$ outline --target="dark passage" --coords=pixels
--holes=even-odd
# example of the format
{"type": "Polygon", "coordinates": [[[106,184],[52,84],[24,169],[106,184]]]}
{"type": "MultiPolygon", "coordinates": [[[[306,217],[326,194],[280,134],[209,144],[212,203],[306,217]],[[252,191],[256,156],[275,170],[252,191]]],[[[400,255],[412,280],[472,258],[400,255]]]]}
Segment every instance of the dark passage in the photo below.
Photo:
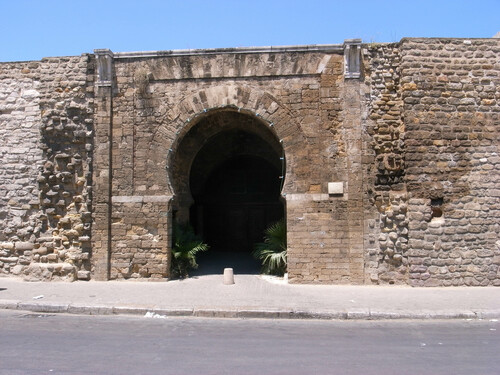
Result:
{"type": "Polygon", "coordinates": [[[200,267],[198,273],[221,273],[224,267],[233,267],[236,273],[258,273],[260,264],[251,257],[254,244],[262,241],[265,229],[272,223],[282,218],[283,214],[283,207],[279,199],[280,195],[280,172],[269,162],[258,157],[245,155],[241,155],[230,158],[214,169],[208,178],[202,193],[195,197],[195,203],[191,211],[191,220],[196,230],[210,246],[210,250],[200,257],[200,267]]]}

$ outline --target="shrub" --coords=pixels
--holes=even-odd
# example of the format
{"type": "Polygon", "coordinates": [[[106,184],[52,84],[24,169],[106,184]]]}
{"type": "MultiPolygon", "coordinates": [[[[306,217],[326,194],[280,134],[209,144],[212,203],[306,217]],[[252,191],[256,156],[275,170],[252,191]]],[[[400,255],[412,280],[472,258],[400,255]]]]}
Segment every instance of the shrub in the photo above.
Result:
{"type": "Polygon", "coordinates": [[[171,274],[173,278],[184,278],[189,276],[188,273],[189,270],[198,268],[198,265],[196,261],[196,253],[208,250],[209,246],[203,242],[201,238],[195,234],[193,229],[189,224],[183,225],[174,223],[173,230],[173,240],[171,266],[171,274]]]}
{"type": "Polygon", "coordinates": [[[286,225],[283,218],[266,229],[263,243],[256,243],[252,254],[255,258],[261,261],[262,265],[262,273],[275,275],[279,276],[283,276],[286,271],[287,265],[286,229],[286,225]]]}

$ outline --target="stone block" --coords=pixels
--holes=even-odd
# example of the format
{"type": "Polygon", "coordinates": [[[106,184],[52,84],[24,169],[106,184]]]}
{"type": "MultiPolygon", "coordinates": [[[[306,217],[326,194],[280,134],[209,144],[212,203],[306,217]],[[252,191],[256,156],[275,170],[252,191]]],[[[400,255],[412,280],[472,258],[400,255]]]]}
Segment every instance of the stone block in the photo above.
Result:
{"type": "Polygon", "coordinates": [[[328,194],[333,195],[342,195],[344,192],[344,186],[343,182],[329,182],[328,185],[328,194]]]}
{"type": "Polygon", "coordinates": [[[90,280],[90,271],[82,271],[82,270],[77,272],[77,279],[79,280],[83,280],[87,281],[90,280]]]}
{"type": "Polygon", "coordinates": [[[34,244],[30,242],[16,242],[15,245],[15,250],[18,251],[32,250],[34,248],[34,244]]]}

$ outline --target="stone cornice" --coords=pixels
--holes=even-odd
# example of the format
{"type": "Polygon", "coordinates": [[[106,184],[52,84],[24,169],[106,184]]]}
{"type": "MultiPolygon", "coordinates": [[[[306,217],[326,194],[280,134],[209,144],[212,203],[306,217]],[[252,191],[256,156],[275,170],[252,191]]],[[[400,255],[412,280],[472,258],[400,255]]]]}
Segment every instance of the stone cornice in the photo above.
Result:
{"type": "Polygon", "coordinates": [[[165,51],[148,51],[126,52],[114,52],[114,59],[140,58],[175,56],[215,55],[220,54],[242,54],[265,53],[301,52],[343,52],[344,48],[344,44],[329,44],[327,45],[303,45],[281,46],[248,47],[228,48],[202,49],[169,50],[165,51]]]}

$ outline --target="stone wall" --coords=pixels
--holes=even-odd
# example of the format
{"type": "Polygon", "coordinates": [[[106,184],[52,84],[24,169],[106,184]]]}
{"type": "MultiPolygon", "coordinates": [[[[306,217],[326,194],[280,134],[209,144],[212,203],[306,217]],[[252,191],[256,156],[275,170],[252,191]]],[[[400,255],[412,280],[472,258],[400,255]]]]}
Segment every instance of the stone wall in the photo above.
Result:
{"type": "MultiPolygon", "coordinates": [[[[500,285],[499,126],[500,43],[498,39],[406,39],[394,44],[360,44],[355,39],[341,46],[136,53],[114,53],[98,49],[94,55],[48,58],[36,62],[0,63],[0,273],[20,275],[28,279],[160,279],[169,277],[172,220],[187,221],[194,198],[189,177],[198,152],[212,153],[218,150],[202,149],[209,138],[234,131],[246,131],[255,141],[237,152],[262,157],[278,168],[285,167],[281,193],[287,221],[289,280],[298,283],[405,284],[417,286],[500,285]],[[329,182],[339,191],[329,193],[329,182]]],[[[227,149],[197,165],[200,185],[210,169],[233,152],[227,149]]]]}
{"type": "Polygon", "coordinates": [[[367,117],[364,123],[365,153],[365,197],[365,232],[366,262],[365,269],[367,282],[376,283],[404,284],[408,282],[408,243],[407,194],[405,180],[405,127],[403,118],[400,79],[400,51],[399,44],[371,44],[364,47],[366,84],[370,90],[366,105],[367,117]]]}
{"type": "Polygon", "coordinates": [[[4,211],[2,237],[3,258],[0,270],[35,279],[90,279],[89,260],[90,256],[91,200],[90,196],[93,126],[93,110],[92,106],[93,86],[88,72],[91,67],[88,54],[81,57],[46,58],[41,61],[15,64],[2,64],[2,129],[5,145],[2,149],[2,197],[6,199],[2,206],[4,211]]]}
{"type": "Polygon", "coordinates": [[[406,175],[409,213],[409,283],[416,286],[455,285],[500,285],[499,208],[500,159],[498,154],[500,142],[500,95],[500,40],[426,39],[404,39],[401,43],[401,82],[404,105],[406,175]]]}
{"type": "Polygon", "coordinates": [[[24,63],[0,63],[0,156],[2,161],[0,169],[0,222],[2,223],[0,233],[0,273],[11,273],[19,276],[32,262],[33,250],[36,238],[40,236],[42,229],[39,207],[38,170],[43,163],[43,154],[39,140],[40,112],[40,83],[31,71],[40,67],[38,62],[28,62],[24,63]]]}
{"type": "MultiPolygon", "coordinates": [[[[351,162],[359,155],[347,155],[346,148],[361,150],[361,141],[342,128],[343,98],[344,93],[342,54],[341,50],[333,53],[316,52],[284,53],[220,53],[208,57],[202,54],[181,57],[161,55],[135,59],[120,57],[114,60],[116,83],[105,121],[111,121],[112,154],[110,171],[113,202],[110,217],[111,243],[108,249],[102,248],[102,255],[109,253],[111,278],[154,277],[165,275],[161,272],[150,272],[140,254],[155,254],[167,273],[169,237],[167,222],[158,222],[158,215],[168,216],[175,212],[178,220],[186,220],[192,199],[187,178],[194,156],[209,137],[232,127],[230,112],[241,114],[243,123],[247,120],[247,129],[273,144],[280,140],[286,156],[286,175],[282,193],[287,201],[289,260],[290,280],[294,282],[363,282],[362,243],[358,239],[362,230],[362,220],[355,206],[362,207],[361,197],[349,203],[342,197],[330,197],[327,192],[328,181],[342,181],[353,198],[359,182],[353,179],[360,167],[351,162]],[[173,196],[172,204],[145,209],[144,202],[166,200],[173,196]],[[357,229],[351,229],[349,220],[357,222],[357,229]],[[152,244],[163,245],[155,250],[152,244]],[[140,242],[139,236],[149,237],[140,242]],[[154,237],[157,242],[145,241],[154,237]]],[[[345,111],[354,117],[358,96],[345,111]]],[[[110,134],[106,134],[95,142],[102,144],[110,134]]],[[[354,129],[357,123],[350,121],[354,129]]]]}
{"type": "Polygon", "coordinates": [[[112,239],[113,247],[110,258],[110,279],[147,278],[159,279],[167,277],[169,273],[169,259],[165,242],[170,241],[171,223],[169,204],[170,196],[166,199],[161,196],[115,198],[112,207],[112,239]]]}
{"type": "Polygon", "coordinates": [[[88,55],[77,57],[48,58],[42,60],[40,66],[40,80],[42,84],[40,107],[42,123],[40,127],[42,147],[45,159],[39,180],[44,235],[37,240],[40,244],[34,256],[34,263],[28,273],[37,273],[36,266],[43,274],[55,267],[56,274],[63,277],[66,269],[67,278],[90,279],[90,259],[91,251],[90,240],[92,216],[91,205],[93,134],[93,66],[88,55]],[[56,271],[62,266],[61,271],[56,271]]]}

